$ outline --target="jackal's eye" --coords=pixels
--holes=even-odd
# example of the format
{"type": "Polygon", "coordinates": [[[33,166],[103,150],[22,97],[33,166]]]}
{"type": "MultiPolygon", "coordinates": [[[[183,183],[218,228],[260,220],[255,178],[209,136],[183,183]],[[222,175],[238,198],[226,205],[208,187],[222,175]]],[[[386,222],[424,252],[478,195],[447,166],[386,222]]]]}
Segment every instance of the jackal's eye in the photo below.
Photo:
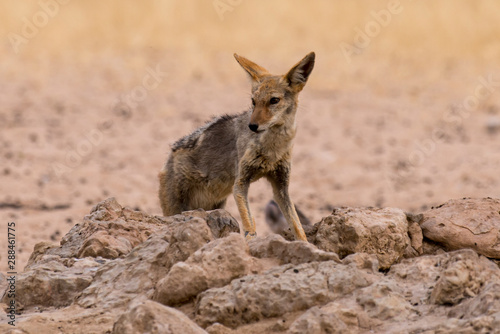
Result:
{"type": "Polygon", "coordinates": [[[255,106],[255,104],[256,104],[254,99],[252,97],[252,105],[255,106]]]}
{"type": "Polygon", "coordinates": [[[270,100],[270,104],[277,104],[280,100],[280,99],[276,97],[272,97],[270,100]]]}

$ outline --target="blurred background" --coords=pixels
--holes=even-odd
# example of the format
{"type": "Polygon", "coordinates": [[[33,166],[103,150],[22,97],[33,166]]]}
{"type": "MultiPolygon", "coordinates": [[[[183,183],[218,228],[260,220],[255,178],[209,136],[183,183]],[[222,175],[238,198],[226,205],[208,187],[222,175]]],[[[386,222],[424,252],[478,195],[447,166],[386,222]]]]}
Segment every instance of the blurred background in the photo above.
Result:
{"type": "MultiPolygon", "coordinates": [[[[316,66],[301,96],[297,118],[299,130],[294,150],[291,197],[314,223],[330,213],[334,206],[393,206],[417,213],[456,197],[500,197],[500,11],[500,1],[471,1],[284,1],[214,0],[129,1],[63,0],[19,1],[0,0],[0,222],[15,221],[19,264],[23,267],[37,241],[59,242],[62,236],[100,201],[113,196],[123,205],[159,214],[157,174],[168,155],[169,145],[216,115],[241,112],[250,106],[250,82],[232,56],[235,52],[280,75],[311,51],[316,51],[316,66]]],[[[262,210],[273,195],[267,183],[259,181],[250,188],[250,198],[260,234],[267,233],[262,210]]],[[[6,271],[6,235],[0,238],[1,270],[6,271]]],[[[232,197],[226,208],[239,219],[232,197]]]]}

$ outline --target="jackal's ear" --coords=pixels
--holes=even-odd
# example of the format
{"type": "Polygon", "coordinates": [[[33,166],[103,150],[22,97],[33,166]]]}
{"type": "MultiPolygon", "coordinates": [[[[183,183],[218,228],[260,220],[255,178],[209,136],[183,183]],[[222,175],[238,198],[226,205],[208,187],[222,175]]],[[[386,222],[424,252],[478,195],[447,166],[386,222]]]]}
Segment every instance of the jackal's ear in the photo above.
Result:
{"type": "Polygon", "coordinates": [[[308,78],[314,67],[315,59],[315,54],[316,53],[312,52],[307,55],[299,62],[289,70],[289,71],[284,77],[285,79],[292,88],[297,91],[301,91],[307,82],[308,78]]]}
{"type": "Polygon", "coordinates": [[[235,52],[234,56],[237,61],[250,76],[254,81],[258,81],[259,80],[264,76],[269,75],[269,72],[264,68],[247,59],[243,57],[238,55],[235,52]]]}

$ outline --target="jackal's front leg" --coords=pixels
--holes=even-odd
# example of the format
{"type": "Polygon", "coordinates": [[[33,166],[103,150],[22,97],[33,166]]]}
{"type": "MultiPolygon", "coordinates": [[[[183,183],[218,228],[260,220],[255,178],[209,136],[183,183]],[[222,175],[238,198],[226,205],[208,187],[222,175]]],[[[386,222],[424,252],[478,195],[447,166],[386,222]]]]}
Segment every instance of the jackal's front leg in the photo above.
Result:
{"type": "Polygon", "coordinates": [[[244,231],[245,238],[248,240],[254,238],[256,235],[256,231],[255,222],[251,214],[248,201],[248,196],[249,182],[239,179],[236,182],[233,189],[233,194],[241,217],[244,231]]]}
{"type": "Polygon", "coordinates": [[[290,168],[290,164],[283,164],[267,176],[272,186],[275,200],[278,204],[296,239],[297,240],[307,241],[307,239],[294,206],[291,200],[288,191],[290,168]]]}

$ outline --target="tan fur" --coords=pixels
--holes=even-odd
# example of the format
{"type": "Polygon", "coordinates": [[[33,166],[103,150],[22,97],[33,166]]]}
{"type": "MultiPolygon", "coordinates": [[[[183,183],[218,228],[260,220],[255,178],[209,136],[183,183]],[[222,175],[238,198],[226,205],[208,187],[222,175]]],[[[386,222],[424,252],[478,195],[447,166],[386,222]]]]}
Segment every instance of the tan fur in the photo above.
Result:
{"type": "Polygon", "coordinates": [[[298,101],[298,95],[304,86],[314,66],[315,53],[310,53],[283,76],[270,75],[267,70],[243,57],[235,55],[236,59],[249,75],[252,81],[252,109],[241,114],[216,118],[173,144],[171,154],[159,176],[160,187],[159,196],[164,216],[171,215],[184,211],[200,208],[210,210],[224,207],[228,196],[232,191],[242,219],[245,235],[248,239],[256,235],[255,222],[250,210],[248,200],[248,190],[251,183],[265,176],[273,187],[274,197],[297,240],[307,240],[288,192],[291,168],[291,153],[296,130],[295,119],[298,101]]]}

